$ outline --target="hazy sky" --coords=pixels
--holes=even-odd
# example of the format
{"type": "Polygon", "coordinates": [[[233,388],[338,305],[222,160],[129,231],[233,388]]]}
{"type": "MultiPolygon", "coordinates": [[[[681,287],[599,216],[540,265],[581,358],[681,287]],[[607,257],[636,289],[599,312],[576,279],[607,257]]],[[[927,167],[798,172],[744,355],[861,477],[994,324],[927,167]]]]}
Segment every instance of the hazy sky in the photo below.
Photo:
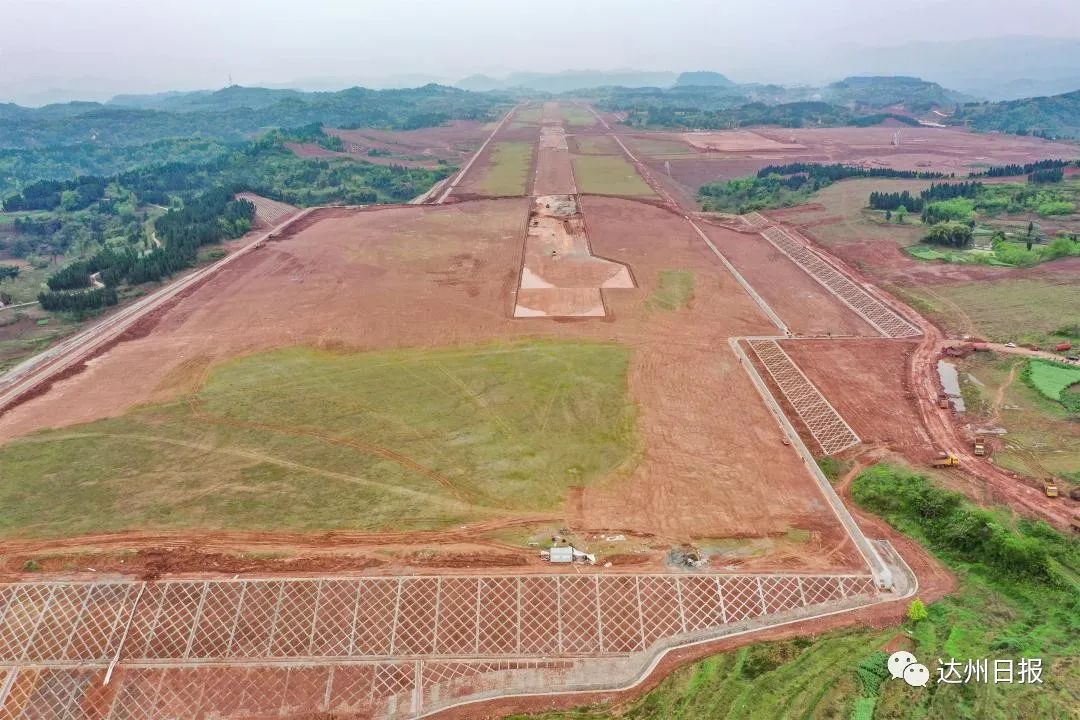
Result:
{"type": "Polygon", "coordinates": [[[418,73],[455,80],[475,72],[501,75],[513,70],[608,69],[627,67],[662,70],[715,69],[740,80],[815,81],[813,57],[837,43],[877,45],[1011,35],[1080,36],[1080,2],[1073,0],[580,0],[573,2],[498,0],[419,1],[405,0],[0,0],[0,100],[26,100],[36,93],[59,88],[90,99],[118,92],[221,87],[230,75],[239,85],[285,84],[319,80],[345,84],[382,76],[418,73]]]}

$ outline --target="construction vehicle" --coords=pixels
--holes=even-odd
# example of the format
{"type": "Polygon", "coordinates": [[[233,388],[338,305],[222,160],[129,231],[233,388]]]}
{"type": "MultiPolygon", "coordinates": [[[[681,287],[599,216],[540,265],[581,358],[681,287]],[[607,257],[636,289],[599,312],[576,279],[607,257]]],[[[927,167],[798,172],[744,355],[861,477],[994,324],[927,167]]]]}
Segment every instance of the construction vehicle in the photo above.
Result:
{"type": "Polygon", "coordinates": [[[945,409],[949,409],[951,405],[949,396],[944,393],[939,393],[937,400],[937,404],[939,408],[945,409]]]}
{"type": "Polygon", "coordinates": [[[1073,516],[1070,523],[1073,531],[1076,532],[1080,532],[1080,514],[1073,516]]]}
{"type": "Polygon", "coordinates": [[[986,456],[986,446],[984,438],[980,436],[977,436],[974,442],[973,451],[975,456],[986,456]]]}
{"type": "Polygon", "coordinates": [[[1054,498],[1059,497],[1059,489],[1054,479],[1051,478],[1044,481],[1043,486],[1044,492],[1047,497],[1054,498]]]}
{"type": "Polygon", "coordinates": [[[951,453],[939,452],[936,458],[931,462],[931,466],[935,468],[954,467],[959,467],[960,463],[959,458],[951,453]]]}

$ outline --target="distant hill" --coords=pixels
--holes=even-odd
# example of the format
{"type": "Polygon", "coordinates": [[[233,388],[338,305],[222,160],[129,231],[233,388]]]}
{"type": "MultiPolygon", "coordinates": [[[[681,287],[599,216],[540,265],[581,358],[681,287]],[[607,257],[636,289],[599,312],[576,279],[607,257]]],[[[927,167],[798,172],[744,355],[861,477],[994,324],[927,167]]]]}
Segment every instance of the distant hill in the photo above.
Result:
{"type": "MultiPolygon", "coordinates": [[[[1066,93],[1080,88],[1080,38],[1007,36],[956,41],[918,42],[886,47],[870,47],[839,43],[818,70],[838,72],[858,68],[861,75],[912,75],[928,79],[978,98],[1006,100],[1066,93]]],[[[1019,4],[1016,11],[1023,12],[1023,5],[1019,4]]]]}
{"type": "Polygon", "coordinates": [[[699,87],[736,87],[735,83],[721,73],[709,71],[689,71],[680,73],[674,84],[677,87],[692,86],[699,87]]]}
{"type": "Polygon", "coordinates": [[[173,92],[148,95],[123,95],[115,97],[109,101],[109,105],[178,112],[226,110],[241,108],[259,109],[268,107],[287,99],[302,100],[307,96],[315,94],[288,89],[270,89],[258,87],[243,87],[235,85],[215,91],[173,92]]]}
{"type": "Polygon", "coordinates": [[[93,143],[104,146],[135,145],[170,138],[207,138],[228,142],[247,140],[271,127],[294,128],[313,123],[345,128],[370,127],[389,129],[409,129],[437,126],[452,119],[488,120],[511,100],[502,94],[481,94],[439,85],[427,85],[419,88],[395,90],[352,88],[336,92],[309,92],[233,86],[212,92],[171,93],[164,96],[129,96],[117,98],[108,104],[79,102],[49,105],[40,108],[0,105],[0,149],[24,149],[93,143]]]}
{"type": "Polygon", "coordinates": [[[821,93],[823,100],[837,104],[850,105],[869,108],[882,108],[901,105],[914,112],[925,112],[937,107],[949,107],[975,99],[961,93],[945,89],[937,83],[906,76],[852,76],[826,86],[821,93]]]}
{"type": "Polygon", "coordinates": [[[1054,138],[1080,138],[1080,90],[1051,96],[997,102],[974,103],[961,106],[950,122],[967,125],[978,130],[994,130],[1019,134],[1034,134],[1054,138]]]}

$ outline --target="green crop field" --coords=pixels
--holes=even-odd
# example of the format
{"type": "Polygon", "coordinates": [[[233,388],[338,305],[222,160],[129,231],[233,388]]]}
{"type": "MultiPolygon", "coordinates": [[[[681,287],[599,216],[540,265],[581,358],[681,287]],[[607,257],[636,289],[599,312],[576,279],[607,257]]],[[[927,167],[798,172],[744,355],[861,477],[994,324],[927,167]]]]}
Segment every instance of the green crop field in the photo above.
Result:
{"type": "Polygon", "coordinates": [[[1029,362],[1029,379],[1032,385],[1044,396],[1052,400],[1058,400],[1063,390],[1075,384],[1080,383],[1080,367],[1066,365],[1038,360],[1034,360],[1029,362]]]}
{"type": "Polygon", "coordinates": [[[493,145],[492,158],[480,183],[484,193],[493,196],[511,196],[524,195],[527,187],[528,176],[532,161],[533,145],[527,142],[498,142],[493,145]]]}
{"type": "Polygon", "coordinates": [[[564,104],[560,106],[563,120],[566,125],[577,127],[590,127],[597,123],[596,117],[588,110],[579,106],[564,104]]]}
{"type": "Polygon", "coordinates": [[[622,705],[608,704],[527,716],[529,720],[791,720],[983,720],[989,718],[1073,718],[1080,687],[1080,623],[1076,617],[1078,544],[1045,526],[1014,519],[1006,511],[979,511],[932,486],[925,492],[925,481],[895,468],[877,466],[858,478],[853,489],[860,505],[886,516],[894,526],[931,548],[960,578],[960,590],[928,606],[928,618],[899,628],[847,630],[753,645],[705,659],[675,672],[642,698],[622,705]],[[938,513],[957,503],[956,518],[993,523],[996,542],[990,551],[1007,547],[1045,557],[1053,577],[1046,578],[1008,572],[1003,567],[1006,555],[986,560],[958,549],[972,542],[962,531],[950,540],[947,527],[937,528],[914,507],[896,508],[921,493],[905,496],[904,488],[914,488],[938,500],[938,513]],[[938,659],[968,661],[1003,659],[1040,658],[1044,664],[1040,684],[1001,683],[937,684],[938,659]],[[888,676],[886,646],[907,649],[931,669],[930,685],[916,689],[888,676]]]}
{"type": "Polygon", "coordinates": [[[559,507],[569,486],[585,486],[631,465],[636,457],[635,408],[626,391],[630,350],[614,344],[535,341],[433,350],[404,350],[343,354],[297,347],[253,355],[218,365],[195,395],[167,404],[142,406],[120,417],[37,434],[0,446],[0,535],[55,536],[135,528],[209,528],[318,530],[438,528],[514,512],[548,511],[559,507]]]}
{"type": "Polygon", "coordinates": [[[659,273],[659,283],[646,300],[646,306],[649,310],[662,311],[672,311],[687,307],[694,294],[695,277],[692,272],[681,270],[666,270],[659,273]]]}
{"type": "Polygon", "coordinates": [[[575,157],[573,163],[576,181],[581,192],[614,195],[637,196],[650,196],[654,195],[650,187],[638,173],[632,164],[621,156],[598,156],[575,157]]]}

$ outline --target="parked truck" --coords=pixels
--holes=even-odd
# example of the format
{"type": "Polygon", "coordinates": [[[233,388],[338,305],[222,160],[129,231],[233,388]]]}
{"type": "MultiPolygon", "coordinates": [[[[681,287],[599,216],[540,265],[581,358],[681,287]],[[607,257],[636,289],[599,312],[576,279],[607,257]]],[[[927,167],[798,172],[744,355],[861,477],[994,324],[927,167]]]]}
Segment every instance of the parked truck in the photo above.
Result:
{"type": "Polygon", "coordinates": [[[974,442],[973,451],[975,456],[986,456],[986,446],[984,438],[981,436],[977,436],[974,442]]]}
{"type": "Polygon", "coordinates": [[[1054,478],[1050,478],[1044,481],[1043,486],[1044,492],[1047,497],[1054,498],[1059,497],[1059,490],[1054,478]]]}

